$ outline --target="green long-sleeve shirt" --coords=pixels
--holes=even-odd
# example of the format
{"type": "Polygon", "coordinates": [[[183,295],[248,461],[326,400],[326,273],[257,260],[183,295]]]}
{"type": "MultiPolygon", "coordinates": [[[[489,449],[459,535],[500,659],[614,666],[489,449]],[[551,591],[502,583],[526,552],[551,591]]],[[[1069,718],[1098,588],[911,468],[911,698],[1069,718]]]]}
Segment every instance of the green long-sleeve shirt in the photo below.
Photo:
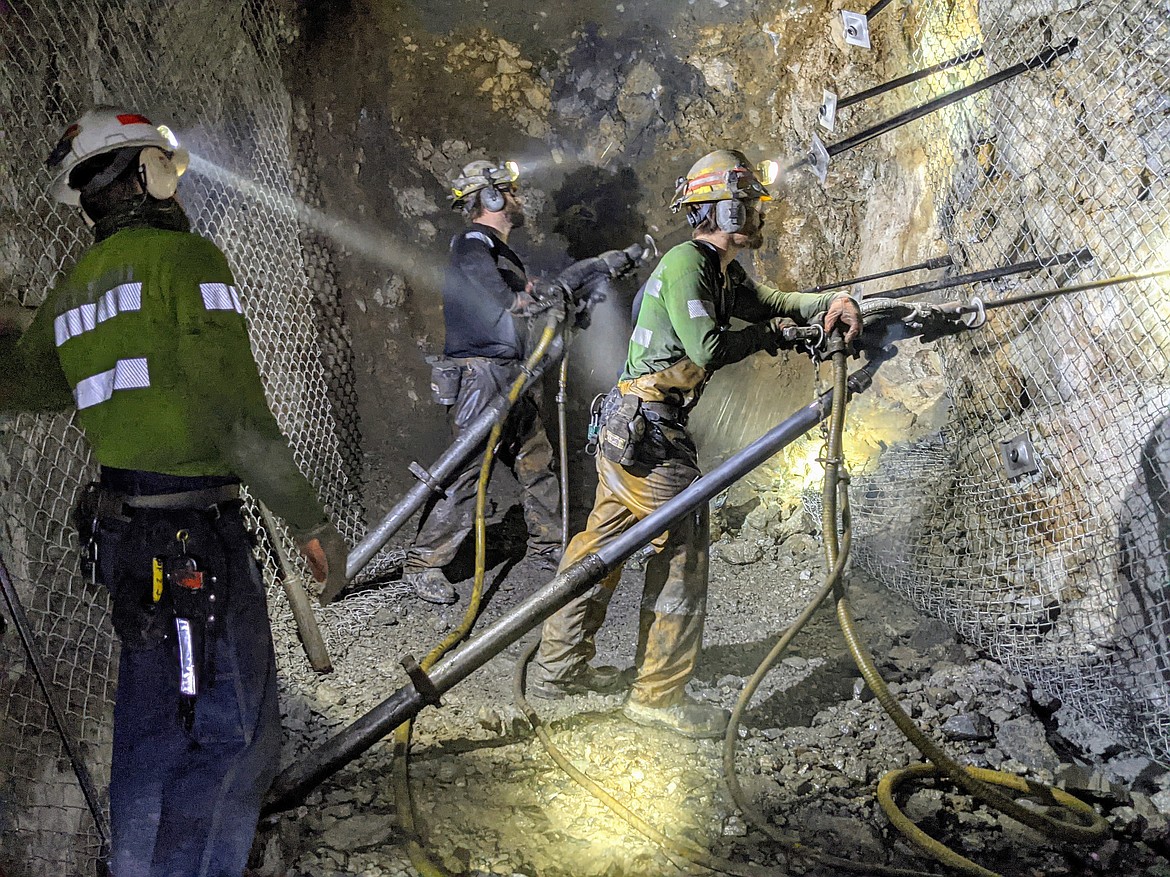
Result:
{"type": "Polygon", "coordinates": [[[100,465],[178,475],[235,475],[296,531],[306,531],[327,519],[312,484],[302,475],[267,403],[249,342],[241,305],[226,258],[213,243],[195,234],[147,228],[122,230],[89,249],[49,296],[20,340],[6,339],[0,345],[0,410],[60,410],[76,404],[80,423],[100,465]]]}
{"type": "Polygon", "coordinates": [[[692,405],[713,370],[740,360],[761,348],[768,330],[765,321],[773,317],[787,317],[802,322],[827,309],[835,293],[811,294],[782,291],[767,284],[753,282],[737,262],[730,262],[725,272],[720,269],[719,253],[712,245],[692,240],[674,247],[664,255],[645,285],[641,295],[641,305],[631,337],[622,382],[632,382],[640,389],[654,387],[653,397],[688,406],[692,405]],[[739,330],[729,328],[732,317],[754,324],[739,330]]]}

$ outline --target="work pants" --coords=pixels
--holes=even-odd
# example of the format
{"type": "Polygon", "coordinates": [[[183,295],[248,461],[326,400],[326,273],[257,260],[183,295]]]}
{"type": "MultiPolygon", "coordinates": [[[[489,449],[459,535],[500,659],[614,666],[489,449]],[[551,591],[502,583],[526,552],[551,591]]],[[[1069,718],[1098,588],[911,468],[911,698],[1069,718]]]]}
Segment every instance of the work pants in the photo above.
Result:
{"type": "MultiPolygon", "coordinates": [[[[632,699],[653,706],[668,706],[680,699],[686,683],[692,676],[701,647],[708,581],[709,526],[707,506],[703,505],[654,541],[659,551],[648,560],[642,597],[632,699]]],[[[598,550],[682,491],[700,475],[691,448],[653,465],[626,468],[597,455],[598,483],[594,505],[584,530],[572,539],[560,564],[562,570],[586,555],[598,550]]],[[[532,681],[566,681],[580,671],[595,655],[595,638],[621,575],[620,567],[580,597],[572,601],[544,622],[540,646],[529,676],[532,681]]]]}
{"type": "Polygon", "coordinates": [[[112,592],[115,622],[122,644],[115,708],[110,793],[112,840],[111,869],[114,877],[241,877],[251,847],[262,801],[278,769],[281,739],[274,654],[262,581],[237,502],[213,511],[126,510],[124,515],[101,518],[98,529],[100,578],[112,592]],[[166,600],[152,604],[152,558],[174,553],[177,533],[186,531],[188,550],[208,576],[216,576],[214,659],[214,674],[197,695],[190,730],[179,716],[179,671],[173,613],[166,600]]]}
{"type": "MultiPolygon", "coordinates": [[[[496,457],[510,467],[520,485],[530,551],[544,555],[559,550],[561,539],[559,513],[559,485],[553,469],[554,454],[539,415],[539,409],[533,396],[527,392],[516,403],[505,422],[496,457]]],[[[485,442],[475,450],[462,470],[445,484],[446,497],[434,493],[423,510],[417,536],[407,556],[406,571],[441,567],[451,562],[472,527],[485,442]]],[[[457,439],[468,426],[502,394],[506,394],[520,372],[521,363],[483,358],[459,359],[462,366],[460,389],[451,413],[453,437],[457,439]]]]}

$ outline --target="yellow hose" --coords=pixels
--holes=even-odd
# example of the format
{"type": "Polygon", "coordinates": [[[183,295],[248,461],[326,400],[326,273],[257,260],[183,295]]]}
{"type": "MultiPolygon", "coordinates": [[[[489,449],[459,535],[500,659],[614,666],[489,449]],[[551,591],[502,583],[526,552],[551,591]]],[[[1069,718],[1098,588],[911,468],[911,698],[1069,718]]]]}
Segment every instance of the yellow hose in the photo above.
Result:
{"type": "MultiPolygon", "coordinates": [[[[847,383],[844,351],[833,353],[834,393],[825,458],[822,529],[827,564],[832,570],[823,588],[769,654],[740,696],[724,745],[724,764],[729,788],[738,806],[775,837],[765,819],[747,804],[734,774],[735,727],[764,674],[831,590],[837,599],[837,615],[846,643],[867,685],[903,734],[932,762],[889,773],[880,782],[876,797],[892,823],[914,843],[947,866],[967,875],[1000,877],[927,836],[902,813],[893,799],[896,788],[907,779],[942,774],[988,805],[1049,836],[1074,843],[1095,843],[1107,835],[1107,823],[1091,806],[1058,789],[992,770],[966,768],[948,756],[942,748],[920,731],[891,694],[857,632],[840,577],[848,553],[851,536],[847,492],[842,491],[842,518],[845,544],[839,549],[837,527],[837,495],[849,478],[841,473],[841,453],[847,383]],[[1079,821],[1073,822],[1024,806],[994,786],[1026,792],[1076,816],[1079,821]]],[[[817,851],[804,850],[820,861],[840,861],[817,851]]]]}
{"type": "MultiPolygon", "coordinates": [[[[1100,842],[1108,832],[1108,823],[1089,806],[1078,800],[1075,806],[1064,802],[1077,800],[1064,793],[1058,798],[1055,790],[1041,783],[1024,782],[1022,790],[1044,799],[1051,805],[1085,818],[1084,822],[1073,822],[1021,804],[1014,798],[998,790],[995,786],[1018,788],[1016,777],[989,770],[969,770],[950,757],[942,748],[919,729],[890,692],[858,634],[843,587],[836,588],[838,620],[849,649],[865,681],[887,713],[903,733],[932,764],[932,771],[946,776],[970,794],[997,810],[1030,827],[1057,839],[1080,844],[1100,842]]],[[[847,384],[845,352],[833,353],[834,395],[826,463],[825,509],[822,525],[827,562],[835,567],[838,559],[837,522],[834,503],[831,516],[829,501],[835,497],[839,473],[847,384]]],[[[920,846],[945,864],[965,873],[988,875],[993,874],[942,845],[932,841],[920,846]]],[[[896,826],[903,820],[892,796],[894,783],[879,790],[878,801],[896,826]]],[[[907,836],[917,844],[924,835],[917,831],[907,836]]]]}
{"type": "MultiPolygon", "coordinates": [[[[422,659],[420,666],[425,673],[451,648],[458,643],[469,633],[478,617],[486,574],[486,497],[495,453],[507,416],[505,415],[493,426],[482,461],[478,483],[475,516],[475,573],[473,589],[468,607],[460,624],[422,659]]],[[[407,851],[413,865],[422,877],[451,877],[450,873],[439,863],[432,859],[423,846],[414,811],[410,788],[409,755],[413,721],[407,720],[394,731],[395,768],[393,778],[396,805],[407,839],[407,851]]],[[[528,379],[548,352],[562,318],[558,313],[552,312],[535,348],[523,365],[521,373],[510,388],[505,411],[510,411],[520,396],[528,379]]]]}

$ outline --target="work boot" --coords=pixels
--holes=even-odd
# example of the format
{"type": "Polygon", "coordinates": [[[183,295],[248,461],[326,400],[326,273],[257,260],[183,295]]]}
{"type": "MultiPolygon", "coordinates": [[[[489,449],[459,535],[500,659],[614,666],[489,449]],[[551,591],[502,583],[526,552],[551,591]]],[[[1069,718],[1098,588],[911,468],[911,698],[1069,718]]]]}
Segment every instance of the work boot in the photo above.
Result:
{"type": "Polygon", "coordinates": [[[455,590],[440,568],[424,568],[415,570],[409,570],[403,574],[403,582],[411,587],[416,596],[426,602],[443,605],[455,603],[458,598],[455,590]]]}
{"type": "Polygon", "coordinates": [[[564,680],[536,680],[527,687],[527,693],[538,698],[552,700],[561,699],[567,696],[587,694],[611,694],[621,692],[628,684],[622,671],[615,667],[606,665],[596,666],[585,664],[581,670],[564,680]]]}
{"type": "Polygon", "coordinates": [[[690,738],[700,739],[721,737],[725,732],[729,718],[729,712],[721,708],[700,703],[684,693],[675,703],[660,707],[650,706],[628,697],[621,709],[626,718],[640,725],[668,730],[690,738]]]}
{"type": "Polygon", "coordinates": [[[526,555],[526,559],[533,570],[542,573],[555,574],[558,568],[562,553],[560,546],[529,547],[526,555]]]}

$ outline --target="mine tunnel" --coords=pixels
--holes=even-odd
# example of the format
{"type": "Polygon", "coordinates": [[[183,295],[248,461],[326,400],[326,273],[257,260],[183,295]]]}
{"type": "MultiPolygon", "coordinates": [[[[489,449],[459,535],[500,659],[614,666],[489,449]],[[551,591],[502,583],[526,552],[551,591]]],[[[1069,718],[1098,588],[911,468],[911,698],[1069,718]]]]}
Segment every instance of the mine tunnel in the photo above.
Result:
{"type": "Polygon", "coordinates": [[[631,0],[538,5],[501,0],[0,0],[4,116],[0,136],[0,877],[167,875],[289,877],[950,874],[1170,876],[1170,45],[1170,14],[1161,0],[631,0]],[[264,720],[213,713],[244,675],[216,654],[246,638],[266,674],[267,613],[276,671],[255,684],[264,720]],[[167,549],[119,579],[105,540],[181,516],[167,549]],[[153,346],[149,355],[104,351],[83,372],[75,351],[99,338],[153,346]],[[595,641],[553,653],[557,629],[596,623],[595,641]],[[176,430],[221,462],[166,455],[176,430]],[[186,355],[198,380],[153,379],[186,355]],[[264,421],[268,446],[225,441],[264,421]],[[238,792],[235,753],[242,746],[256,775],[238,792]],[[461,520],[426,543],[420,521],[461,520]],[[294,514],[300,484],[322,520],[294,514]],[[231,526],[235,566],[216,565],[231,526]]]}

